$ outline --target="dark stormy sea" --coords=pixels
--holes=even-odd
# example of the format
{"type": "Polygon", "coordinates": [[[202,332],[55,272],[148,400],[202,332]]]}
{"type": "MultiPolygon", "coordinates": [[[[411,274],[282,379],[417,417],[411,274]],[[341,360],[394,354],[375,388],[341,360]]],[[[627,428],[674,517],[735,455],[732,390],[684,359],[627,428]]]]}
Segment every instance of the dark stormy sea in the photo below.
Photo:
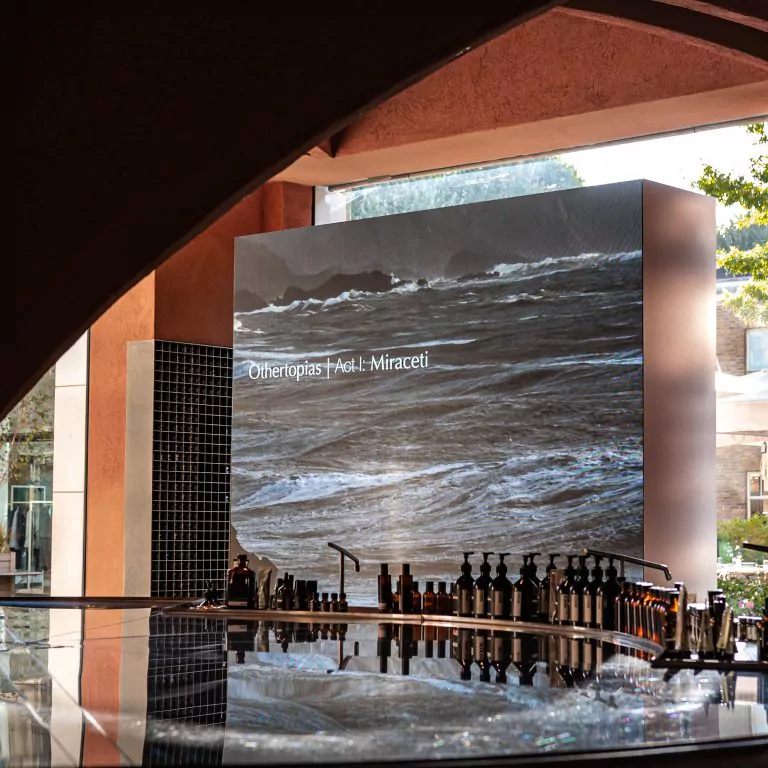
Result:
{"type": "Polygon", "coordinates": [[[336,541],[361,559],[361,574],[347,572],[347,594],[354,604],[374,604],[378,563],[388,562],[392,574],[406,561],[419,581],[457,578],[462,550],[494,552],[510,552],[510,575],[516,576],[523,552],[573,553],[588,545],[640,555],[642,551],[642,257],[637,253],[589,254],[527,263],[499,264],[490,275],[431,281],[428,287],[409,282],[382,294],[349,291],[325,301],[309,299],[236,315],[233,453],[233,521],[243,546],[302,578],[319,578],[321,590],[337,591],[338,555],[326,545],[336,541]],[[429,352],[426,369],[334,373],[336,360],[420,355],[429,352]],[[251,380],[248,367],[321,364],[322,375],[251,380]]]}

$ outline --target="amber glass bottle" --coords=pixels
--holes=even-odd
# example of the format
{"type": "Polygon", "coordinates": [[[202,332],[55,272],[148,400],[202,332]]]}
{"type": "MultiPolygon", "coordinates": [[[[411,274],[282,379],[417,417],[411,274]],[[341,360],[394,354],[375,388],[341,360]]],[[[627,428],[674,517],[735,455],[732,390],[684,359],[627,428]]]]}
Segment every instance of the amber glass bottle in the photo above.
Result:
{"type": "Polygon", "coordinates": [[[411,609],[411,613],[420,614],[422,609],[422,595],[419,589],[419,583],[416,581],[412,581],[412,589],[411,593],[412,597],[411,609]]]}
{"type": "Polygon", "coordinates": [[[225,600],[225,607],[240,607],[255,608],[256,578],[255,572],[248,567],[248,560],[246,554],[238,555],[237,562],[227,571],[227,588],[225,600]]]}
{"type": "Polygon", "coordinates": [[[437,614],[447,616],[452,614],[452,604],[451,597],[447,592],[447,582],[442,581],[438,583],[437,600],[437,608],[436,610],[437,614]]]}
{"type": "Polygon", "coordinates": [[[424,614],[435,614],[437,611],[437,596],[434,590],[434,581],[427,581],[425,590],[422,597],[422,602],[423,604],[422,609],[424,614]]]}

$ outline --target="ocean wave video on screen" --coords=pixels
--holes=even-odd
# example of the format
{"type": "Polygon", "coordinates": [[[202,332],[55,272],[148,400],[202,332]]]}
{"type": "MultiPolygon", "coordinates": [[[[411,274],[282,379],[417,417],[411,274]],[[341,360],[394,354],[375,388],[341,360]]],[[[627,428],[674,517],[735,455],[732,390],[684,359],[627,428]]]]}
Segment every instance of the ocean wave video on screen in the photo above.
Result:
{"type": "Polygon", "coordinates": [[[430,281],[429,286],[410,280],[387,292],[346,291],[331,299],[308,299],[236,314],[233,446],[233,521],[243,546],[304,577],[319,579],[326,590],[336,586],[338,563],[326,542],[341,543],[364,561],[362,574],[348,574],[348,591],[357,601],[374,602],[377,562],[409,562],[420,579],[456,578],[461,549],[507,551],[572,551],[589,544],[640,554],[642,545],[642,253],[592,254],[497,266],[488,274],[430,281]],[[302,378],[249,379],[249,364],[283,366],[380,355],[414,355],[428,351],[429,367],[302,378]]]}

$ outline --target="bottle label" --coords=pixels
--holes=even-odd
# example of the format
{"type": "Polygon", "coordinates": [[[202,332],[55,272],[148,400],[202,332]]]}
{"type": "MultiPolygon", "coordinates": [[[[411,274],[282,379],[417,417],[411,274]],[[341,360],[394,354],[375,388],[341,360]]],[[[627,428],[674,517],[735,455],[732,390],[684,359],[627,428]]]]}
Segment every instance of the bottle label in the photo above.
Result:
{"type": "Polygon", "coordinates": [[[504,618],[504,595],[502,590],[497,590],[492,593],[492,616],[498,618],[504,618]]]}
{"type": "Polygon", "coordinates": [[[604,618],[603,620],[604,601],[599,594],[596,599],[595,606],[595,623],[598,628],[603,628],[604,618]]]}
{"type": "Polygon", "coordinates": [[[557,620],[563,623],[568,621],[569,617],[569,602],[567,594],[559,594],[558,599],[557,620]]]}
{"type": "Polygon", "coordinates": [[[486,591],[481,588],[474,590],[474,610],[477,615],[484,615],[487,609],[486,602],[486,591]]]}
{"type": "Polygon", "coordinates": [[[378,604],[378,609],[380,613],[384,613],[388,612],[388,607],[386,603],[387,602],[380,601],[378,604]]]}
{"type": "Polygon", "coordinates": [[[522,593],[518,590],[514,590],[512,596],[512,604],[511,617],[514,619],[520,619],[522,615],[522,593]]]}
{"type": "Polygon", "coordinates": [[[466,588],[460,590],[458,594],[458,608],[459,615],[470,615],[472,611],[472,594],[471,590],[466,588]]]}
{"type": "Polygon", "coordinates": [[[585,592],[583,597],[583,601],[584,623],[589,626],[592,622],[593,602],[591,593],[585,592]]]}
{"type": "Polygon", "coordinates": [[[573,593],[570,595],[569,614],[569,618],[572,623],[575,623],[579,621],[579,609],[580,595],[577,593],[573,593]]]}

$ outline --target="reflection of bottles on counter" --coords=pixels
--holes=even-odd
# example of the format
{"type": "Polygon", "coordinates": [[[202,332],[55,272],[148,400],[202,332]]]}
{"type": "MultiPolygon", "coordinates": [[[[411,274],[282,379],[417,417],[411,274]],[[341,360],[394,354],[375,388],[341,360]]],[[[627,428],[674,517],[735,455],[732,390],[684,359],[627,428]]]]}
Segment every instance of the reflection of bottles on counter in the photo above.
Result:
{"type": "Polygon", "coordinates": [[[248,567],[248,559],[246,555],[240,554],[234,566],[227,571],[226,583],[227,587],[225,601],[225,606],[233,608],[238,607],[255,608],[256,580],[256,573],[248,567]]]}
{"type": "Polygon", "coordinates": [[[490,597],[491,609],[490,614],[493,619],[508,619],[511,615],[511,605],[512,585],[507,576],[507,567],[503,559],[510,553],[499,553],[499,562],[496,569],[497,573],[491,584],[490,597]]]}
{"type": "Polygon", "coordinates": [[[378,628],[377,649],[377,655],[379,659],[379,665],[380,673],[386,674],[388,670],[388,660],[391,656],[392,636],[392,626],[388,624],[379,624],[378,628]]]}
{"type": "Polygon", "coordinates": [[[239,622],[230,620],[226,622],[227,644],[227,650],[236,652],[236,663],[241,664],[245,663],[245,652],[255,652],[255,641],[258,623],[249,621],[239,622]]]}
{"type": "Polygon", "coordinates": [[[600,566],[601,556],[594,556],[595,565],[591,573],[593,579],[586,584],[583,594],[583,626],[591,628],[597,628],[596,608],[598,600],[598,594],[603,582],[603,571],[600,566]]]}
{"type": "Polygon", "coordinates": [[[378,609],[379,613],[392,613],[392,590],[391,577],[388,572],[388,564],[383,562],[380,566],[380,574],[378,577],[378,609]]]}
{"type": "Polygon", "coordinates": [[[489,604],[490,590],[492,581],[491,576],[491,566],[487,559],[494,552],[482,552],[483,561],[480,567],[480,574],[474,584],[473,606],[474,616],[478,618],[486,618],[489,614],[489,604]]]}
{"type": "Polygon", "coordinates": [[[490,682],[490,674],[491,664],[489,652],[489,642],[490,634],[488,630],[479,629],[475,631],[473,653],[475,662],[478,666],[480,670],[480,681],[485,682],[490,682]]]}
{"type": "Polygon", "coordinates": [[[573,582],[576,571],[573,565],[573,560],[577,557],[574,555],[567,555],[568,564],[564,573],[564,577],[557,587],[557,610],[556,623],[560,625],[568,624],[570,619],[570,595],[573,582]]]}
{"type": "Polygon", "coordinates": [[[401,660],[401,674],[405,676],[410,675],[410,660],[417,652],[417,643],[414,643],[413,632],[413,626],[406,624],[399,626],[398,647],[398,655],[401,660]]]}
{"type": "Polygon", "coordinates": [[[460,664],[460,680],[471,680],[472,652],[472,633],[470,629],[462,628],[453,628],[452,633],[451,656],[460,664]]]}
{"type": "Polygon", "coordinates": [[[512,662],[519,673],[519,684],[522,686],[532,686],[536,672],[536,666],[538,650],[538,638],[532,635],[517,633],[512,633],[512,662]]]}
{"type": "Polygon", "coordinates": [[[434,590],[434,581],[427,581],[425,590],[422,597],[422,602],[423,604],[422,609],[424,614],[437,614],[437,596],[434,590]]]}
{"type": "Polygon", "coordinates": [[[472,569],[469,557],[474,552],[463,552],[464,562],[461,567],[462,574],[455,583],[456,601],[455,615],[462,617],[472,617],[472,595],[474,583],[471,573],[472,569]]]}
{"type": "Polygon", "coordinates": [[[556,558],[559,557],[559,553],[553,553],[549,555],[549,563],[546,568],[545,576],[541,581],[539,587],[539,621],[543,623],[551,623],[554,611],[550,611],[550,587],[552,580],[552,574],[556,571],[557,567],[555,563],[556,558]]]}
{"type": "Polygon", "coordinates": [[[450,615],[453,613],[452,606],[452,601],[450,596],[447,592],[447,583],[443,581],[438,582],[437,601],[437,614],[442,615],[450,615]]]}
{"type": "Polygon", "coordinates": [[[423,628],[424,652],[424,657],[430,659],[434,657],[434,645],[437,638],[437,628],[432,626],[425,625],[423,628]]]}
{"type": "Polygon", "coordinates": [[[491,663],[496,672],[496,683],[507,683],[507,678],[506,670],[511,662],[511,654],[512,642],[510,634],[507,632],[492,631],[490,641],[490,657],[491,663]]]}
{"type": "Polygon", "coordinates": [[[622,587],[617,578],[618,574],[613,558],[609,558],[609,564],[605,574],[605,581],[598,586],[595,595],[594,615],[596,628],[608,631],[619,630],[616,621],[616,602],[621,593],[622,587]]]}

